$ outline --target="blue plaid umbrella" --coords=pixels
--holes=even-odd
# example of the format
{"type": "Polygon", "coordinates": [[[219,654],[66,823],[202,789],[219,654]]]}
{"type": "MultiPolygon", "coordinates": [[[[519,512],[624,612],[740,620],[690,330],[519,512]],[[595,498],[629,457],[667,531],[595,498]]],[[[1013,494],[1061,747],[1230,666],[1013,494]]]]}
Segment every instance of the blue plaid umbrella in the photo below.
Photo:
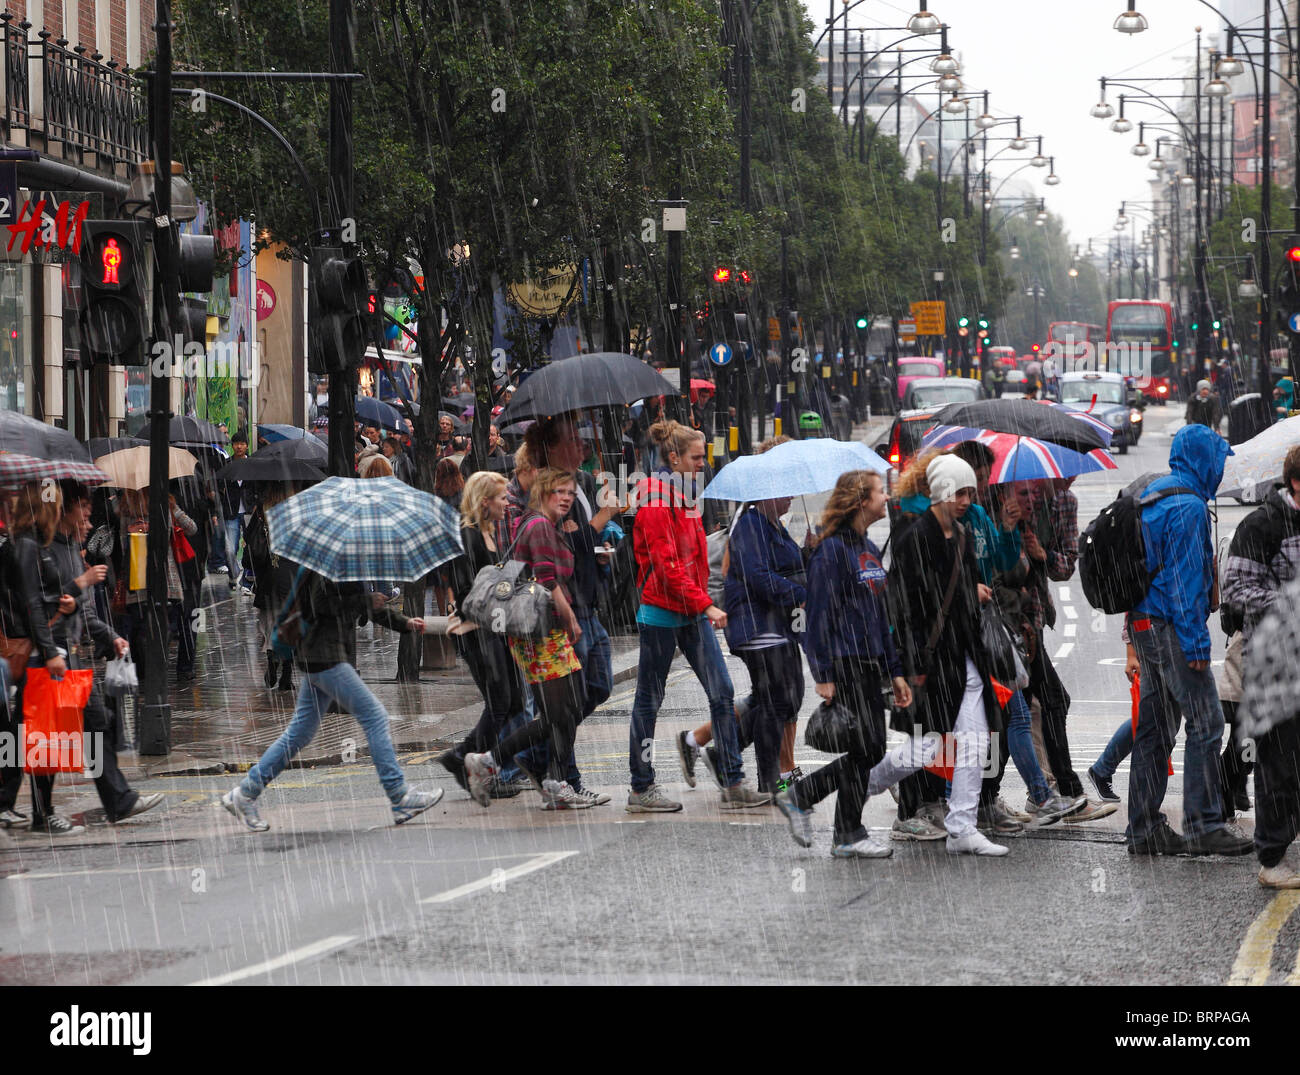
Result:
{"type": "Polygon", "coordinates": [[[271,509],[267,514],[272,551],[335,581],[416,580],[463,552],[458,515],[447,503],[392,478],[350,479],[335,476],[271,509]]]}

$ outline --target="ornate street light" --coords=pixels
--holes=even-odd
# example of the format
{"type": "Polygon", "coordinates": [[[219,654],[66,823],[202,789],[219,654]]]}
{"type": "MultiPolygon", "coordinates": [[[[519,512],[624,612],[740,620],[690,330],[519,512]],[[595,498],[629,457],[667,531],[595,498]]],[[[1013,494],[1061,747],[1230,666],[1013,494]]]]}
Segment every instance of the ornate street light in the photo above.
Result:
{"type": "Polygon", "coordinates": [[[986,130],[991,128],[997,124],[997,120],[990,113],[986,112],[975,118],[974,123],[977,129],[982,130],[986,130]]]}
{"type": "Polygon", "coordinates": [[[1195,180],[1193,176],[1189,175],[1182,175],[1179,179],[1180,184],[1184,187],[1193,187],[1195,184],[1195,180]]]}
{"type": "Polygon", "coordinates": [[[1113,28],[1119,32],[1126,34],[1134,34],[1142,32],[1148,29],[1148,23],[1145,17],[1135,10],[1135,0],[1129,0],[1127,10],[1119,15],[1113,24],[1113,28]]]}
{"type": "Polygon", "coordinates": [[[967,108],[967,104],[965,100],[958,96],[957,92],[953,92],[952,96],[943,106],[944,111],[949,113],[958,115],[966,112],[967,108]]]}
{"type": "Polygon", "coordinates": [[[915,14],[908,20],[907,28],[910,33],[923,36],[937,33],[941,27],[941,23],[939,19],[923,7],[920,11],[915,14]]]}
{"type": "Polygon", "coordinates": [[[962,83],[959,77],[955,75],[948,75],[939,79],[936,84],[936,88],[943,93],[957,93],[962,87],[962,83]]]}
{"type": "Polygon", "coordinates": [[[1224,97],[1228,95],[1230,91],[1228,83],[1221,78],[1217,77],[1204,86],[1204,91],[1207,96],[1214,97],[1224,97]]]}
{"type": "Polygon", "coordinates": [[[1238,296],[1244,299],[1257,299],[1260,295],[1260,290],[1256,282],[1252,279],[1247,279],[1240,282],[1238,288],[1238,296]]]}
{"type": "Polygon", "coordinates": [[[1217,75],[1221,78],[1229,78],[1241,75],[1244,71],[1244,66],[1242,61],[1229,54],[1220,58],[1216,70],[1217,75]]]}
{"type": "Polygon", "coordinates": [[[1043,156],[1039,151],[1028,163],[1033,167],[1038,168],[1042,168],[1047,166],[1049,162],[1047,157],[1043,156]]]}
{"type": "Polygon", "coordinates": [[[930,64],[930,68],[934,73],[942,75],[951,75],[959,73],[961,68],[959,63],[951,54],[945,53],[936,57],[930,64]]]}
{"type": "Polygon", "coordinates": [[[1111,118],[1114,114],[1114,110],[1112,106],[1103,99],[1093,106],[1090,110],[1090,115],[1096,118],[1103,119],[1111,118]]]}
{"type": "Polygon", "coordinates": [[[1018,136],[1010,140],[1009,146],[1012,150],[1017,152],[1025,150],[1027,147],[1027,140],[1022,137],[1018,136]]]}
{"type": "Polygon", "coordinates": [[[1016,245],[1012,245],[1009,249],[1009,257],[1013,260],[1019,259],[1021,255],[1021,249],[1016,245]]]}
{"type": "Polygon", "coordinates": [[[1121,114],[1114,120],[1110,126],[1111,130],[1117,133],[1127,133],[1133,129],[1133,123],[1121,114]]]}
{"type": "Polygon", "coordinates": [[[1136,156],[1148,156],[1151,152],[1150,147],[1143,142],[1137,142],[1131,149],[1131,153],[1136,156]]]}

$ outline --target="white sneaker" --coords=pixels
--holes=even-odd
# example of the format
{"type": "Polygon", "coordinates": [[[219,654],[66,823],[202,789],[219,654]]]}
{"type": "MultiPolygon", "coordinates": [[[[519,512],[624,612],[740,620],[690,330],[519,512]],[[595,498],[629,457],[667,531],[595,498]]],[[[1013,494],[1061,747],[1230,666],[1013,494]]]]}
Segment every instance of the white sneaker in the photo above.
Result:
{"type": "Polygon", "coordinates": [[[869,835],[865,838],[852,844],[841,844],[833,846],[831,850],[831,856],[838,858],[886,858],[891,856],[893,852],[892,846],[873,835],[869,835]]]}
{"type": "Polygon", "coordinates": [[[465,756],[465,772],[468,792],[475,801],[485,808],[491,803],[490,790],[493,781],[500,771],[499,767],[489,753],[470,753],[465,756]]]}
{"type": "Polygon", "coordinates": [[[560,782],[550,779],[542,781],[542,810],[568,810],[587,809],[596,805],[594,799],[583,796],[576,792],[567,781],[560,782]]]}
{"type": "Polygon", "coordinates": [[[1052,792],[1042,804],[1034,804],[1031,799],[1026,801],[1026,812],[1030,814],[1038,827],[1045,827],[1081,810],[1087,805],[1088,799],[1082,795],[1074,798],[1070,798],[1052,792]]]}
{"type": "Polygon", "coordinates": [[[245,824],[252,831],[261,832],[269,830],[269,823],[262,819],[255,801],[245,797],[238,784],[233,789],[221,798],[221,803],[226,810],[245,824]]]}
{"type": "Polygon", "coordinates": [[[962,837],[948,837],[946,845],[947,853],[952,855],[967,854],[995,857],[1004,856],[1009,853],[1009,848],[1003,845],[995,844],[976,829],[962,837]]]}
{"type": "Polygon", "coordinates": [[[775,797],[774,803],[788,821],[793,840],[802,847],[811,847],[813,842],[812,815],[814,810],[801,808],[795,803],[791,794],[791,789],[781,790],[775,797]]]}

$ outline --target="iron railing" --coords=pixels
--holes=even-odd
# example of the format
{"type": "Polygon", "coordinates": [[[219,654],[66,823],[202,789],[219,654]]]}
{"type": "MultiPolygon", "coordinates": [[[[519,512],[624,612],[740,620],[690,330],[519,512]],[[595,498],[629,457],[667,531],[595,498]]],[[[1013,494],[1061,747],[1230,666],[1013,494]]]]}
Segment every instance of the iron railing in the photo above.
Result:
{"type": "Polygon", "coordinates": [[[6,11],[2,13],[4,109],[0,122],[6,140],[13,141],[15,132],[26,132],[28,146],[77,164],[110,173],[123,163],[139,163],[149,152],[146,101],[140,83],[115,61],[103,62],[103,56],[82,46],[70,47],[68,41],[42,29],[31,42],[29,33],[32,24],[6,11]],[[32,106],[32,66],[39,64],[40,90],[39,104],[32,106]]]}

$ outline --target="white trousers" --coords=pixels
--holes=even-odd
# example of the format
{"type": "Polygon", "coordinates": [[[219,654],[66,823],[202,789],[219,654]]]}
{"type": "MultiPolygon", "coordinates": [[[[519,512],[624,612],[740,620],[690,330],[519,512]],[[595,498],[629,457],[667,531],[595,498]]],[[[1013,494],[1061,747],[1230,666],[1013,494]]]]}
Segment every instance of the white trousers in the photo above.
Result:
{"type": "MultiPolygon", "coordinates": [[[[966,684],[954,729],[955,747],[950,761],[953,766],[952,786],[944,826],[951,837],[961,837],[975,831],[984,765],[989,746],[989,733],[983,698],[983,683],[975,666],[968,656],[966,660],[966,684]]],[[[942,735],[928,734],[920,737],[911,737],[892,750],[871,770],[868,787],[868,796],[879,794],[911,774],[935,762],[944,743],[942,735]]]]}

